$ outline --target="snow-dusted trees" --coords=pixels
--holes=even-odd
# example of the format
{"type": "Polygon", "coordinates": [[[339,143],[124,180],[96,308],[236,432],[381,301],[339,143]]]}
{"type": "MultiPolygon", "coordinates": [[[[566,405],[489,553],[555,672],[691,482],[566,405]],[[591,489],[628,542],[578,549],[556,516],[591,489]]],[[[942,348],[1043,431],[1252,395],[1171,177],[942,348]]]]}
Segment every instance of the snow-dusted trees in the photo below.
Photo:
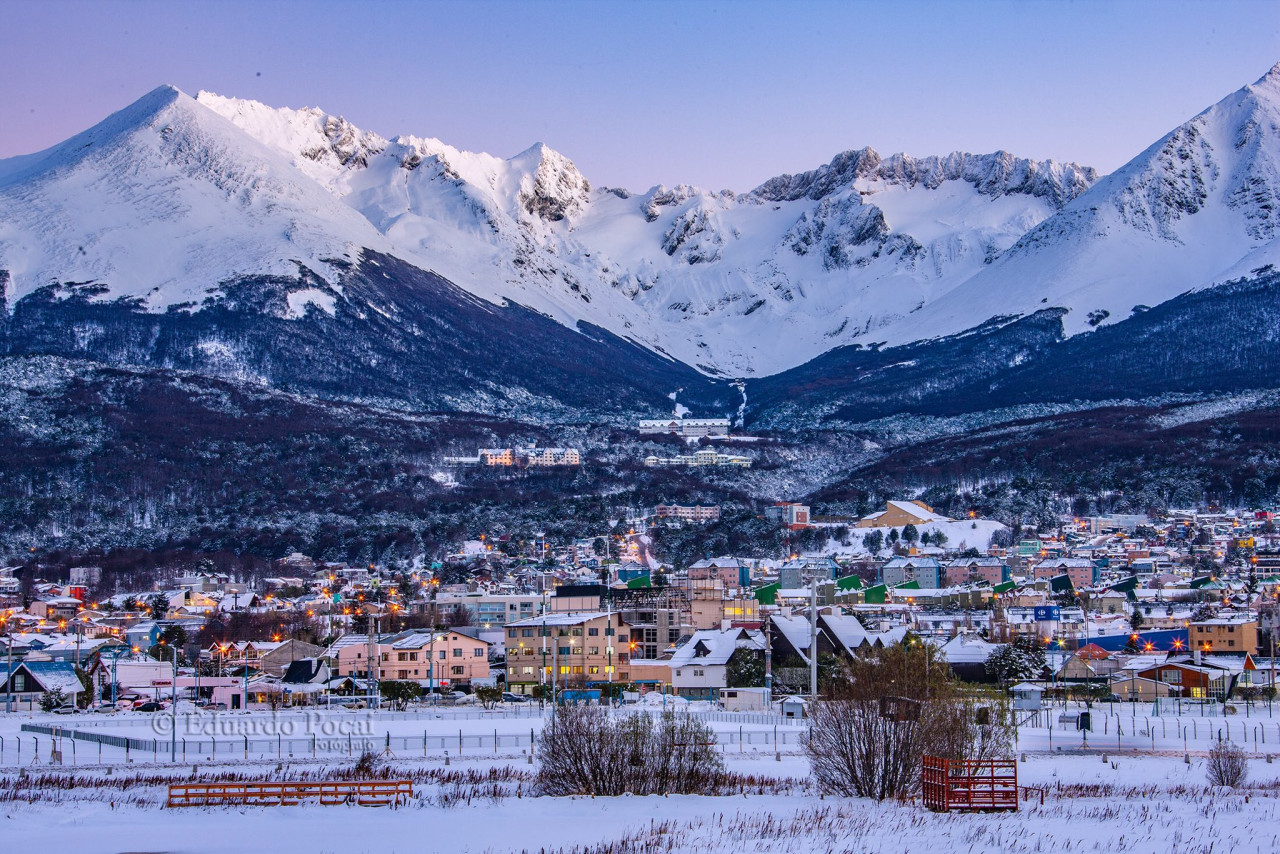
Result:
{"type": "Polygon", "coordinates": [[[986,660],[985,667],[987,676],[994,681],[1004,684],[1038,677],[1045,666],[1046,660],[1044,651],[1035,642],[1020,638],[1013,643],[1001,646],[986,660]]]}
{"type": "Polygon", "coordinates": [[[422,696],[422,688],[417,682],[406,680],[385,680],[379,682],[378,689],[381,696],[392,704],[393,708],[400,710],[405,709],[409,703],[422,696]]]}
{"type": "Polygon", "coordinates": [[[873,554],[877,554],[883,548],[884,542],[884,533],[878,529],[874,529],[863,536],[862,542],[867,551],[873,554]]]}
{"type": "Polygon", "coordinates": [[[552,720],[545,725],[537,741],[536,752],[539,763],[537,786],[545,795],[586,795],[616,796],[628,793],[641,795],[674,793],[713,794],[723,777],[723,762],[715,747],[714,733],[702,722],[670,711],[657,716],[642,712],[617,716],[598,706],[568,705],[556,708],[552,720]]]}
{"type": "Polygon", "coordinates": [[[1007,703],[1001,695],[989,696],[963,691],[946,663],[931,646],[916,643],[889,648],[856,658],[847,665],[844,679],[834,681],[828,694],[811,708],[811,736],[807,747],[816,784],[825,793],[883,799],[909,793],[919,786],[921,759],[925,755],[964,759],[1008,757],[1012,749],[1012,726],[1007,703]]]}

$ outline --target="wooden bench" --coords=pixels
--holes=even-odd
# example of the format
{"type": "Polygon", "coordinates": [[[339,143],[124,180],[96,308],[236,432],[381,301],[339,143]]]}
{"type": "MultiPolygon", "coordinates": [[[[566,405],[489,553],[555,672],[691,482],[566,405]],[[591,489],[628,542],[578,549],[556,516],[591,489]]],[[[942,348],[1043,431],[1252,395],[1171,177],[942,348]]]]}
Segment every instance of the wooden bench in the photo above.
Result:
{"type": "Polygon", "coordinates": [[[922,774],[922,801],[930,809],[941,813],[953,810],[1018,810],[1017,764],[1011,760],[954,760],[926,756],[923,761],[922,774]]]}
{"type": "Polygon", "coordinates": [[[247,805],[278,806],[295,805],[304,800],[315,800],[324,805],[354,804],[366,806],[384,806],[401,804],[412,796],[412,782],[408,780],[365,780],[361,781],[272,782],[264,781],[233,783],[191,783],[169,784],[168,807],[190,806],[247,805]]]}

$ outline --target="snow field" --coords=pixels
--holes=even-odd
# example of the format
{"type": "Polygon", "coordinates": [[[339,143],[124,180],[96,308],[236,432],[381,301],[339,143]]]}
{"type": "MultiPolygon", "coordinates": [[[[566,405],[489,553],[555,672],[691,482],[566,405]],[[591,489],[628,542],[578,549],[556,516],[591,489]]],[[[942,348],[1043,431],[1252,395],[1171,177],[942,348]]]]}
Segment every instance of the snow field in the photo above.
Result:
{"type": "MultiPolygon", "coordinates": [[[[1103,763],[1093,756],[1033,755],[1019,765],[1020,783],[1045,788],[1045,804],[1036,796],[1022,803],[1018,813],[937,815],[915,804],[819,797],[795,785],[790,792],[717,797],[542,798],[528,796],[522,782],[495,796],[462,796],[464,785],[417,786],[414,803],[396,810],[322,806],[162,809],[164,781],[147,780],[122,795],[119,789],[94,790],[90,785],[103,771],[81,770],[81,787],[3,802],[5,848],[22,851],[40,845],[86,852],[150,851],[233,852],[260,850],[358,852],[649,851],[697,852],[740,851],[961,852],[1086,851],[1163,854],[1172,851],[1275,851],[1280,827],[1280,767],[1251,762],[1251,786],[1237,791],[1207,789],[1201,760],[1187,767],[1180,758],[1136,756],[1103,763]]],[[[794,778],[806,762],[741,762],[743,772],[794,778]]],[[[528,766],[476,761],[465,766],[529,773],[528,766]]],[[[272,772],[274,763],[242,763],[235,769],[248,774],[272,772]]],[[[403,771],[421,764],[393,760],[393,770],[403,771]]]]}

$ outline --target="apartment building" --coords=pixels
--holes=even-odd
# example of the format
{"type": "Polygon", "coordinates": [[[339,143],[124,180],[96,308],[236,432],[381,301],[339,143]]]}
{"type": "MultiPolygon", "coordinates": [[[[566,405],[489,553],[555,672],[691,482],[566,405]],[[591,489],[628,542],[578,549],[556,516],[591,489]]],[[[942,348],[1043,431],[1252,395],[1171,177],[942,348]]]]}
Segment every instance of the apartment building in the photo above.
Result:
{"type": "Polygon", "coordinates": [[[705,522],[719,520],[721,513],[720,505],[699,505],[659,504],[654,509],[653,514],[659,518],[696,522],[705,522]]]}
{"type": "Polygon", "coordinates": [[[620,613],[595,611],[582,613],[550,613],[506,624],[506,657],[508,690],[530,695],[537,686],[555,681],[560,688],[612,682],[631,682],[630,661],[636,649],[631,641],[631,629],[620,613]]]}
{"type": "Polygon", "coordinates": [[[540,612],[543,597],[533,594],[498,594],[497,593],[443,593],[437,595],[435,606],[438,612],[443,613],[457,606],[462,606],[472,612],[472,625],[484,627],[501,627],[507,623],[535,616],[540,612]]]}
{"type": "Polygon", "coordinates": [[[712,449],[701,449],[693,454],[664,457],[653,455],[647,456],[644,461],[644,465],[648,467],[709,466],[735,466],[745,468],[750,468],[753,462],[751,458],[743,456],[727,454],[722,454],[712,449]]]}
{"type": "Polygon", "coordinates": [[[730,420],[726,418],[707,418],[699,419],[674,416],[666,419],[647,419],[639,421],[638,430],[639,435],[653,435],[668,434],[696,438],[711,435],[729,435],[730,420]]]}
{"type": "Polygon", "coordinates": [[[1192,650],[1217,653],[1252,653],[1256,651],[1258,643],[1258,623],[1254,618],[1242,616],[1224,616],[1190,623],[1189,642],[1192,650]]]}
{"type": "MultiPolygon", "coordinates": [[[[489,642],[455,631],[432,632],[421,630],[410,630],[392,635],[379,635],[374,644],[376,677],[380,680],[416,681],[426,684],[433,678],[443,685],[471,684],[473,680],[489,678],[489,642]]],[[[361,677],[370,674],[370,644],[368,636],[352,634],[343,636],[330,647],[325,655],[330,659],[333,675],[361,677]]]]}

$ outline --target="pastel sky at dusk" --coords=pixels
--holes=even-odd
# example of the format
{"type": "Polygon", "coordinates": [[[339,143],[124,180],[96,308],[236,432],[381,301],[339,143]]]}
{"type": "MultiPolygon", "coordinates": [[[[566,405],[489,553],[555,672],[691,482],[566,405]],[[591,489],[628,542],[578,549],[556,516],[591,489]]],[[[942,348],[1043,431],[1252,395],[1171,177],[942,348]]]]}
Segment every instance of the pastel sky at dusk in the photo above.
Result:
{"type": "Polygon", "coordinates": [[[658,182],[746,190],[777,173],[814,168],[842,150],[870,145],[880,151],[924,154],[1005,149],[1021,156],[1074,160],[1110,172],[1178,124],[1280,62],[1280,2],[788,2],[204,2],[98,2],[9,0],[0,7],[6,34],[0,56],[0,158],[40,150],[83,130],[162,83],[287,106],[317,106],[384,135],[435,136],[455,146],[509,157],[539,140],[571,157],[594,184],[643,190],[658,182]]]}

